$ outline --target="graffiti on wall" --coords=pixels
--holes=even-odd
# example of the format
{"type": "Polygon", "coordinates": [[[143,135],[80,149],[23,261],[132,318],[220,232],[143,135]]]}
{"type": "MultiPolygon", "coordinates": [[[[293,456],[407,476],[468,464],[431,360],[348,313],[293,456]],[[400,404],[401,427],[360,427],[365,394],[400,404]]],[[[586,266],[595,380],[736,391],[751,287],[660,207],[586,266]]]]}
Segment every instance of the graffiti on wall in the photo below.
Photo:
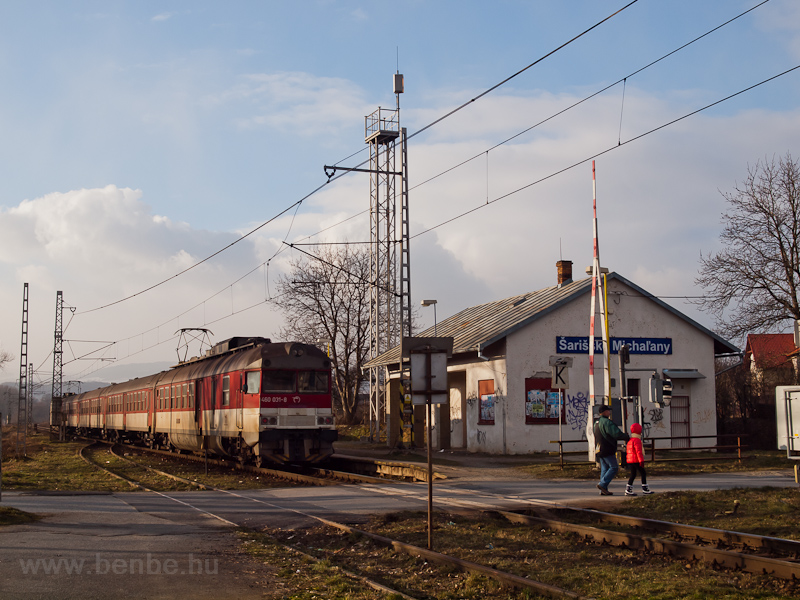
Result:
{"type": "Polygon", "coordinates": [[[663,422],[663,409],[654,407],[654,408],[649,409],[650,422],[657,426],[663,422]]]}
{"type": "Polygon", "coordinates": [[[566,423],[570,426],[572,430],[579,430],[584,431],[586,426],[589,407],[589,399],[584,392],[579,392],[573,396],[566,393],[566,412],[565,417],[566,423]]]}

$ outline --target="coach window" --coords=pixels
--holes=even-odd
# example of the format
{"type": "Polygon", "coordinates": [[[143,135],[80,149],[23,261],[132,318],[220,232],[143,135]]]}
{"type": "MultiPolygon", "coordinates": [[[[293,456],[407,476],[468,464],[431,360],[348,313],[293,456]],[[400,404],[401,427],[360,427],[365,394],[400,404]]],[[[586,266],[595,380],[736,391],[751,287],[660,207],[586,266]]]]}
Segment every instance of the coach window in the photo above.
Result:
{"type": "Polygon", "coordinates": [[[172,409],[176,408],[176,396],[180,392],[176,393],[176,386],[172,385],[170,389],[171,389],[170,402],[170,408],[172,409]]]}
{"type": "Polygon", "coordinates": [[[264,371],[263,392],[293,392],[295,389],[295,375],[294,371],[284,370],[264,371]]]}
{"type": "Polygon", "coordinates": [[[194,408],[195,402],[194,394],[194,390],[195,386],[194,383],[189,383],[188,386],[188,396],[189,408],[194,408]]]}
{"type": "Polygon", "coordinates": [[[298,391],[308,393],[324,393],[328,392],[329,373],[325,371],[300,371],[298,374],[298,391]]]}
{"type": "Polygon", "coordinates": [[[223,376],[222,393],[222,400],[223,398],[222,405],[225,406],[229,406],[230,402],[230,376],[223,376]]]}
{"type": "Polygon", "coordinates": [[[246,373],[246,388],[245,393],[250,394],[255,394],[260,393],[260,371],[251,371],[246,373]]]}
{"type": "Polygon", "coordinates": [[[187,384],[183,384],[182,387],[181,408],[187,408],[188,404],[188,394],[187,390],[188,386],[187,384]]]}

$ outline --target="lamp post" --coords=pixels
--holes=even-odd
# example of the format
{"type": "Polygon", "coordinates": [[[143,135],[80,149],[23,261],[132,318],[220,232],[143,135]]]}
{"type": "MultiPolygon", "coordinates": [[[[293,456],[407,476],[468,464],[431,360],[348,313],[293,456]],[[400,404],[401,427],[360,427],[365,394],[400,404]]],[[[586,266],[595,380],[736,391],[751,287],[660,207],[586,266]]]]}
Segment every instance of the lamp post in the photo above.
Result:
{"type": "Polygon", "coordinates": [[[426,307],[433,305],[434,309],[434,337],[438,337],[437,327],[436,308],[437,300],[433,299],[426,300],[422,300],[421,305],[426,307]]]}

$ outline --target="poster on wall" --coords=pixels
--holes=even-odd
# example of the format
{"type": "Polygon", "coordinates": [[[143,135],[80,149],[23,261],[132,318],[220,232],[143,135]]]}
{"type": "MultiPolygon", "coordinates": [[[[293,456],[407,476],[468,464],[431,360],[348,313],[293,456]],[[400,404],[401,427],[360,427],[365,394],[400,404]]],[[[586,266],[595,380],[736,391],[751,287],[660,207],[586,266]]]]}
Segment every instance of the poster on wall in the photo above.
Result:
{"type": "Polygon", "coordinates": [[[546,392],[543,390],[528,390],[526,402],[526,417],[538,419],[546,417],[546,392]]]}
{"type": "Polygon", "coordinates": [[[546,417],[551,418],[557,419],[559,415],[560,405],[560,396],[558,391],[548,391],[547,394],[547,410],[546,417]]]}
{"type": "Polygon", "coordinates": [[[480,422],[493,423],[494,421],[494,414],[495,394],[487,394],[480,397],[480,422]]]}
{"type": "Polygon", "coordinates": [[[525,378],[525,424],[557,424],[562,413],[559,390],[551,388],[551,378],[525,378]]]}

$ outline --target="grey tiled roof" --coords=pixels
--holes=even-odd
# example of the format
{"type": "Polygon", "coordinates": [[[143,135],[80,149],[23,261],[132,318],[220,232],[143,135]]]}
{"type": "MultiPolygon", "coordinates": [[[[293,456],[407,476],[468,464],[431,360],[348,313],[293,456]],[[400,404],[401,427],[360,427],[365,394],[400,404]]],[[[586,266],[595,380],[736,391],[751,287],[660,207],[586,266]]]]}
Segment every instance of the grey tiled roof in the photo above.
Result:
{"type": "MultiPolygon", "coordinates": [[[[453,354],[475,352],[501,339],[580,296],[591,292],[591,277],[585,279],[547,288],[467,308],[437,324],[436,329],[437,336],[454,338],[453,354]]],[[[713,338],[715,342],[715,353],[738,352],[736,347],[677,310],[616,273],[609,273],[608,280],[615,279],[634,289],[713,338]]],[[[367,363],[365,367],[394,364],[399,362],[400,347],[396,346],[367,363]]],[[[434,337],[434,327],[416,334],[420,337],[434,337]]]]}

